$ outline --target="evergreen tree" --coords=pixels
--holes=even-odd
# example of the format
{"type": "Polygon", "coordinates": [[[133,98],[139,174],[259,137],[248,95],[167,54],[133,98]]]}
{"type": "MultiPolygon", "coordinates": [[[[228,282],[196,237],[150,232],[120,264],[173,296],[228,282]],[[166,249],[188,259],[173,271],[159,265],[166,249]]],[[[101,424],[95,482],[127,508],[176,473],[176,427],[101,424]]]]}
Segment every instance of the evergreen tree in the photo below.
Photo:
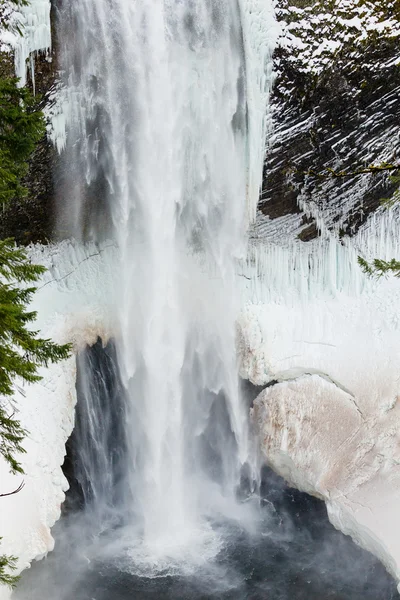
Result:
{"type": "MultiPolygon", "coordinates": [[[[29,310],[29,303],[36,289],[34,285],[45,270],[42,266],[31,264],[24,248],[17,248],[11,239],[0,241],[0,454],[7,462],[12,473],[24,473],[17,456],[24,451],[22,443],[26,433],[18,419],[12,397],[15,385],[18,381],[32,383],[39,381],[38,368],[51,362],[56,362],[67,357],[70,350],[69,345],[58,345],[48,339],[43,339],[31,327],[36,318],[36,313],[29,310]]],[[[18,87],[18,79],[0,75],[0,206],[26,195],[23,179],[28,170],[28,161],[37,143],[45,133],[45,121],[42,113],[38,108],[38,101],[28,89],[18,87]]],[[[27,0],[0,0],[0,30],[8,29],[21,34],[20,24],[11,10],[27,4],[27,0]]],[[[11,574],[16,565],[16,558],[0,554],[0,584],[14,586],[18,578],[11,574]]],[[[15,489],[11,494],[20,491],[15,489]]]]}
{"type": "MultiPolygon", "coordinates": [[[[17,381],[32,383],[40,381],[41,377],[38,373],[38,367],[67,358],[70,352],[70,345],[59,345],[48,339],[41,338],[38,331],[32,330],[29,326],[36,320],[37,312],[29,310],[30,301],[36,289],[33,284],[37,282],[45,268],[31,263],[24,248],[16,247],[12,239],[0,240],[0,453],[8,464],[12,473],[24,473],[17,455],[24,452],[22,442],[26,434],[15,414],[12,398],[14,390],[14,386],[17,381]]],[[[10,573],[15,567],[15,558],[0,555],[0,583],[13,586],[18,579],[10,573]]]]}
{"type": "MultiPolygon", "coordinates": [[[[0,555],[0,583],[7,586],[14,587],[18,581],[18,577],[14,576],[11,572],[16,569],[16,558],[4,555],[0,555]]],[[[1,542],[2,537],[0,541],[1,542]]]]}
{"type": "Polygon", "coordinates": [[[0,78],[0,203],[4,204],[15,198],[26,196],[26,190],[21,181],[28,171],[28,161],[37,143],[45,133],[45,124],[42,112],[37,109],[37,102],[28,89],[18,87],[18,78],[0,78]]]}
{"type": "Polygon", "coordinates": [[[43,266],[30,263],[25,249],[16,247],[13,241],[9,239],[0,241],[0,395],[3,399],[0,403],[0,453],[8,463],[12,473],[23,472],[15,455],[23,451],[21,444],[25,434],[19,422],[15,418],[11,402],[6,400],[13,396],[14,382],[19,378],[24,382],[33,383],[41,380],[37,371],[39,366],[67,358],[70,349],[69,345],[58,345],[48,339],[39,338],[39,332],[29,329],[29,324],[35,321],[37,314],[27,308],[36,289],[32,284],[36,282],[45,270],[43,266]]]}

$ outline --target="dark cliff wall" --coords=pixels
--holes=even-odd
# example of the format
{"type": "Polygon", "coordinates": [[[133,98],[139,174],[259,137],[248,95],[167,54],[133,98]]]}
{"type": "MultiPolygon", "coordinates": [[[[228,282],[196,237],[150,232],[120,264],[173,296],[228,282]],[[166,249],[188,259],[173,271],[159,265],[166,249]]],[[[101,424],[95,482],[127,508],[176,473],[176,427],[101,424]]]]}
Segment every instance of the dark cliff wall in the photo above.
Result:
{"type": "Polygon", "coordinates": [[[262,236],[271,227],[277,235],[297,236],[304,241],[317,237],[322,227],[336,231],[339,236],[355,233],[369,214],[381,205],[381,199],[391,197],[397,186],[387,174],[342,178],[316,177],[304,175],[311,169],[321,173],[327,167],[337,170],[352,170],[366,165],[397,162],[400,158],[400,55],[399,51],[400,1],[324,0],[278,0],[278,17],[282,26],[282,34],[275,55],[277,79],[272,98],[272,107],[275,129],[268,148],[264,172],[264,181],[259,210],[267,218],[254,234],[262,236]]]}

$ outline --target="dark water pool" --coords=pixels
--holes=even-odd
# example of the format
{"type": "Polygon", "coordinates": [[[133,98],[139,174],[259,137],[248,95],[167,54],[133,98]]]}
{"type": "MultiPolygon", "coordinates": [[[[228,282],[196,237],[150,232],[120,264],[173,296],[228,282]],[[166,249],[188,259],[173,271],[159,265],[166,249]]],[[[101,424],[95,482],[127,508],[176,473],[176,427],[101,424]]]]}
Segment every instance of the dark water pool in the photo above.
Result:
{"type": "MultiPolygon", "coordinates": [[[[47,559],[35,564],[31,570],[25,573],[15,596],[16,600],[205,600],[209,599],[256,600],[384,600],[399,599],[395,583],[382,566],[373,556],[357,547],[351,540],[334,529],[329,523],[324,504],[306,495],[287,488],[281,479],[266,469],[264,473],[263,497],[265,518],[260,528],[261,534],[251,536],[236,526],[216,525],[223,528],[227,542],[213,563],[185,577],[178,575],[153,578],[143,577],[127,572],[117,556],[105,560],[94,557],[90,562],[80,554],[79,545],[68,536],[68,523],[64,519],[55,529],[54,534],[59,540],[58,547],[47,559]]],[[[100,547],[103,542],[100,537],[97,541],[100,547]]]]}

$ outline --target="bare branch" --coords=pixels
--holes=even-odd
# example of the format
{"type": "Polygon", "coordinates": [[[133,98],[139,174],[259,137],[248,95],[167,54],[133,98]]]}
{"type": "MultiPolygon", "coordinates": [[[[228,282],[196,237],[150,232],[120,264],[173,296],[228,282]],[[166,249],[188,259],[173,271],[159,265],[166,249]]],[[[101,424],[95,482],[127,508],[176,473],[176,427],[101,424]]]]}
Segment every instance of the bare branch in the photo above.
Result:
{"type": "Polygon", "coordinates": [[[378,174],[383,172],[387,172],[400,171],[400,164],[395,165],[391,164],[384,163],[380,165],[373,165],[353,171],[336,171],[331,168],[327,168],[320,172],[311,169],[302,173],[303,175],[307,175],[312,177],[325,178],[329,177],[338,178],[354,177],[365,174],[378,174]]]}
{"type": "Polygon", "coordinates": [[[19,493],[24,487],[26,482],[22,481],[18,488],[11,492],[3,494],[0,494],[0,498],[10,496],[19,493]]]}

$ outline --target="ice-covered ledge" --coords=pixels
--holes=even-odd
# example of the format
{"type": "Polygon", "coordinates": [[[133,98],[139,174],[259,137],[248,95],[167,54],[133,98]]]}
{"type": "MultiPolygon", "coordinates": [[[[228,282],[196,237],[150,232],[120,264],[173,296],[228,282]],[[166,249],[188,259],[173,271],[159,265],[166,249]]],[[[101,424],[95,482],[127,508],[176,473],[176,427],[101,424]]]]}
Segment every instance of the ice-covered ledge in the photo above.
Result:
{"type": "Polygon", "coordinates": [[[244,287],[244,306],[238,324],[238,334],[241,374],[259,386],[279,381],[258,399],[256,414],[263,437],[263,448],[269,463],[295,486],[326,499],[332,523],[382,559],[390,571],[400,580],[400,522],[395,511],[400,499],[400,439],[399,435],[400,361],[400,280],[392,276],[378,280],[366,278],[357,264],[357,255],[362,254],[369,259],[379,257],[387,260],[400,256],[400,242],[398,234],[399,210],[395,210],[375,215],[353,240],[320,239],[308,244],[296,243],[265,243],[251,252],[240,278],[244,287]]]}
{"type": "MultiPolygon", "coordinates": [[[[18,417],[29,433],[23,444],[27,453],[20,458],[25,472],[23,477],[10,475],[7,465],[0,456],[0,493],[11,491],[24,479],[25,487],[18,494],[1,499],[0,530],[3,539],[0,545],[0,553],[18,556],[18,572],[28,567],[31,561],[44,555],[54,547],[50,529],[59,517],[67,482],[61,470],[65,454],[65,444],[73,428],[76,398],[75,389],[75,356],[63,362],[42,370],[43,380],[35,385],[22,386],[15,394],[18,417]]],[[[109,291],[115,270],[112,265],[116,249],[108,243],[100,247],[89,244],[84,246],[71,242],[63,242],[56,245],[31,247],[30,254],[33,262],[44,264],[49,269],[39,284],[32,308],[38,311],[38,319],[34,326],[40,328],[43,337],[51,337],[59,342],[72,342],[76,352],[86,344],[94,343],[99,335],[105,340],[110,336],[113,326],[110,316],[112,314],[109,291]]],[[[7,600],[10,596],[9,589],[0,585],[0,600],[7,600]]]]}
{"type": "Polygon", "coordinates": [[[354,397],[318,375],[305,375],[295,380],[280,383],[268,388],[259,395],[254,406],[254,417],[260,431],[262,447],[268,464],[294,487],[325,500],[331,522],[339,529],[353,538],[356,543],[375,554],[396,579],[400,582],[400,538],[398,528],[398,508],[400,504],[400,403],[397,399],[386,412],[361,410],[354,397]]]}

